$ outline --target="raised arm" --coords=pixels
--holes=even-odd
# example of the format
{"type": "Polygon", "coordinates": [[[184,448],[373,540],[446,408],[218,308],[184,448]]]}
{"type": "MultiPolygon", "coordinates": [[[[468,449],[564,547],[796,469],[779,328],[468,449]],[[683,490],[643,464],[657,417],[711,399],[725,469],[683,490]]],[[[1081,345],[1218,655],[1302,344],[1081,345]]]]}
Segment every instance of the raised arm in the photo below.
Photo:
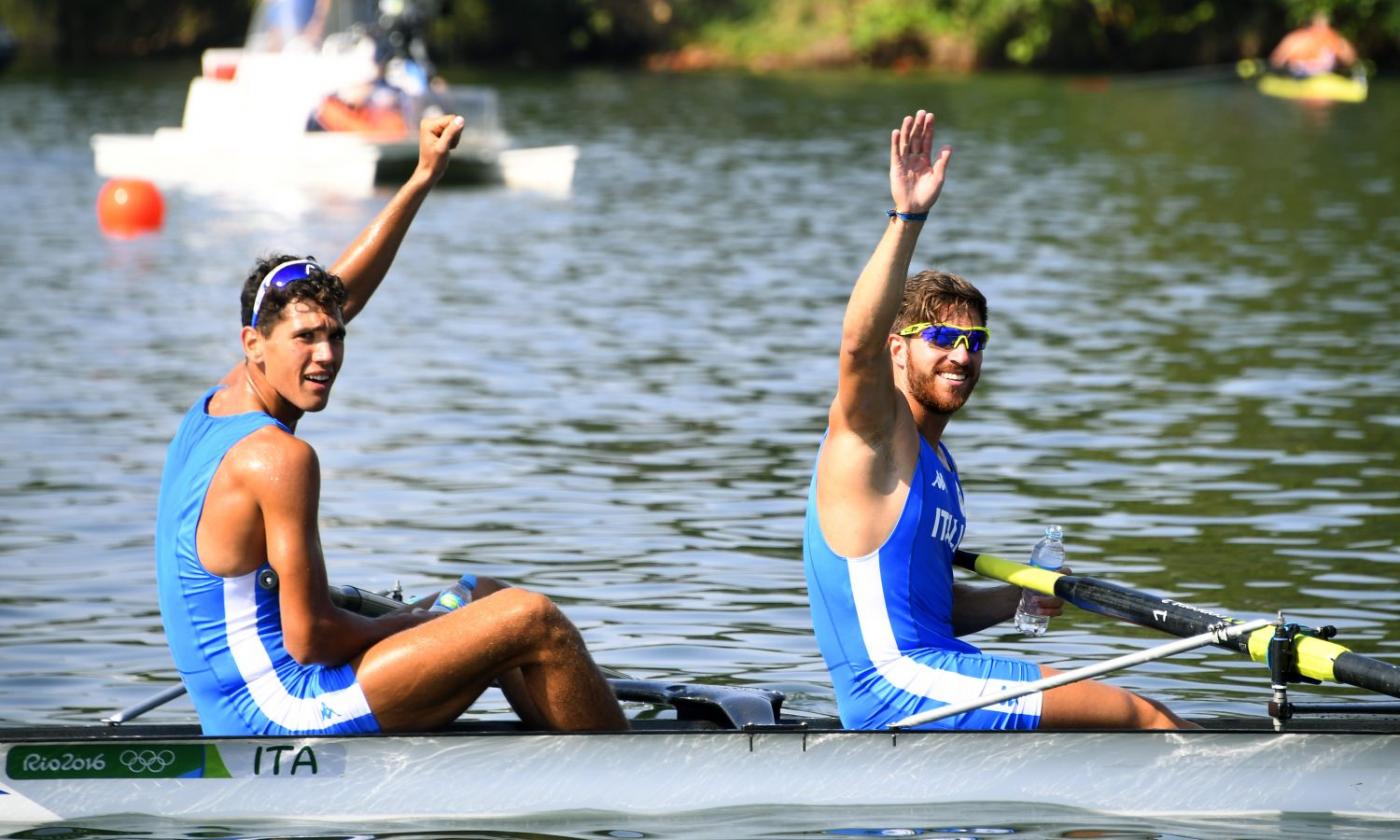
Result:
{"type": "MultiPolygon", "coordinates": [[[[872,443],[884,440],[892,429],[899,398],[895,389],[887,347],[889,332],[898,311],[914,250],[924,222],[894,216],[858,279],[848,303],[843,322],[840,356],[838,394],[829,417],[833,434],[850,430],[872,443]]],[[[945,145],[933,157],[934,115],[921,110],[914,116],[905,116],[900,127],[892,132],[890,146],[890,183],[894,209],[899,214],[919,216],[927,214],[941,192],[951,148],[945,145]]]]}
{"type": "Polygon", "coordinates": [[[460,116],[446,115],[421,121],[419,136],[419,160],[414,172],[386,206],[361,232],[329,269],[340,276],[347,290],[347,301],[341,311],[347,323],[361,311],[384,278],[412,221],[427,195],[446,170],[450,151],[458,143],[464,123],[460,116]]]}
{"type": "MultiPolygon", "coordinates": [[[[347,291],[347,300],[342,309],[342,317],[347,322],[362,310],[384,278],[420,206],[446,170],[450,151],[458,142],[464,123],[460,116],[447,115],[424,119],[420,124],[418,164],[409,179],[339,257],[329,270],[341,277],[347,291]]],[[[235,387],[244,381],[243,363],[240,359],[219,382],[225,386],[235,387]]]]}

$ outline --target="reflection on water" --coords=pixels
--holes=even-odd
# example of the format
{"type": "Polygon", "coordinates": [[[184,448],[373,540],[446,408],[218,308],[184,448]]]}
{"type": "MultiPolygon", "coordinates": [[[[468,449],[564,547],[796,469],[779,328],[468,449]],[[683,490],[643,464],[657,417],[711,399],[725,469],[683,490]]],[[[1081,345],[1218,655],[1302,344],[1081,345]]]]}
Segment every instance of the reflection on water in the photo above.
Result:
{"type": "MultiPolygon", "coordinates": [[[[500,80],[505,117],[521,145],[578,142],[584,151],[571,200],[491,189],[445,190],[429,199],[381,295],[351,330],[348,362],[329,411],[301,423],[324,466],[323,541],[337,581],[424,591],[471,569],[533,586],[564,603],[602,662],[637,676],[752,683],[788,692],[790,708],[831,714],[832,693],[810,633],[800,561],[801,516],[809,470],[835,383],[835,350],[844,297],[885,223],[884,139],[895,116],[927,104],[955,150],[950,179],[917,261],[962,272],[989,294],[996,337],[977,396],[947,435],[964,476],[972,524],[965,546],[1021,557],[1047,521],[1064,523],[1074,568],[1252,619],[1284,609],[1293,621],[1337,623],[1345,644],[1392,661],[1400,657],[1397,430],[1400,426],[1400,219],[1392,138],[1400,126],[1398,91],[1378,84],[1367,105],[1315,114],[1232,85],[1086,93],[1051,78],[683,77],[582,73],[566,77],[500,80]]],[[[7,254],[0,486],[0,720],[86,721],[174,679],[152,594],[151,525],[163,450],[183,409],[236,358],[237,286],[253,255],[280,248],[331,259],[385,198],[340,204],[298,198],[167,195],[167,229],[157,237],[114,243],[97,235],[89,133],[146,130],[178,120],[188,68],[113,78],[7,79],[0,92],[0,251],[7,254]]],[[[1267,698],[1265,670],[1220,652],[1193,652],[1115,678],[1192,714],[1257,713],[1267,698]]],[[[1157,642],[1148,632],[1077,614],[1032,643],[998,628],[977,642],[1067,668],[1157,642]]],[[[176,703],[152,719],[186,719],[190,706],[176,703]]]]}

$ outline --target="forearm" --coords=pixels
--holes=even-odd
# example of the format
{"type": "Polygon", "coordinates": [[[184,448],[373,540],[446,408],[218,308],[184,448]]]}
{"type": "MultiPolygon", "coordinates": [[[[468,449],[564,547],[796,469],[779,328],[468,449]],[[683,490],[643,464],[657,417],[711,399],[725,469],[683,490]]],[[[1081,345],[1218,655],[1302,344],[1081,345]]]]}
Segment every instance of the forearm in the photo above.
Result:
{"type": "Polygon", "coordinates": [[[890,193],[894,211],[879,244],[863,269],[849,300],[843,323],[842,353],[844,375],[846,362],[855,362],[858,368],[877,359],[882,365],[890,329],[898,313],[916,244],[923,227],[923,221],[941,193],[950,147],[942,147],[936,158],[931,155],[933,135],[933,115],[921,109],[916,116],[906,116],[890,139],[890,193]]]}
{"type": "Polygon", "coordinates": [[[300,664],[317,664],[334,667],[350,661],[376,643],[397,633],[433,619],[435,615],[422,610],[404,609],[373,618],[360,615],[333,606],[323,615],[318,618],[310,635],[292,654],[300,664]]]}
{"type": "Polygon", "coordinates": [[[959,636],[977,632],[1005,621],[1013,616],[1021,597],[1022,588],[1010,585],[982,586],[954,583],[952,620],[954,633],[959,636]]]}
{"type": "Polygon", "coordinates": [[[851,356],[874,356],[883,354],[887,338],[900,306],[909,269],[923,223],[894,218],[888,225],[879,243],[861,273],[852,292],[844,315],[842,333],[842,353],[851,356]]]}
{"type": "Polygon", "coordinates": [[[341,311],[347,323],[363,309],[386,275],[412,222],[434,183],[433,175],[420,167],[339,257],[330,270],[342,279],[347,292],[347,300],[341,311]]]}

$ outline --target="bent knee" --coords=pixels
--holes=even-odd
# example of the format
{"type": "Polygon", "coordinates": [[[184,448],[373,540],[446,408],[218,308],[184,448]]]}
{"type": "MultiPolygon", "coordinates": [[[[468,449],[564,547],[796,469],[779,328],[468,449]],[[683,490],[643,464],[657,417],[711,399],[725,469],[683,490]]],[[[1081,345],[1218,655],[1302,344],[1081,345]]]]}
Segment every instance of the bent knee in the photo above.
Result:
{"type": "Polygon", "coordinates": [[[557,605],[547,596],[533,591],[515,587],[506,587],[493,596],[492,603],[507,613],[513,622],[518,623],[527,631],[544,632],[552,632],[561,627],[571,627],[567,619],[557,605]]]}
{"type": "Polygon", "coordinates": [[[582,636],[556,604],[545,595],[517,587],[508,587],[473,604],[472,621],[492,635],[508,644],[518,652],[527,654],[532,661],[537,661],[555,654],[575,651],[583,645],[582,636]]]}
{"type": "Polygon", "coordinates": [[[547,596],[527,589],[516,587],[503,587],[497,591],[497,597],[493,602],[500,607],[514,611],[528,613],[534,616],[544,616],[558,609],[547,596]]]}

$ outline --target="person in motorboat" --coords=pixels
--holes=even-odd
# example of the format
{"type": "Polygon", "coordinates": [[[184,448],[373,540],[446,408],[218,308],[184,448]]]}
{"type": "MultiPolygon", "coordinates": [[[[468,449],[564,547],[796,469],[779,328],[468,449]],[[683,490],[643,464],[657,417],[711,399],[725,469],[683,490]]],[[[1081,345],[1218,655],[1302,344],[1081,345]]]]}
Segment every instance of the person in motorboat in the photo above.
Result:
{"type": "Polygon", "coordinates": [[[312,114],[307,127],[309,131],[336,131],[353,132],[383,142],[399,141],[409,135],[409,127],[416,119],[440,115],[443,111],[427,81],[420,73],[404,71],[405,59],[387,54],[384,45],[365,35],[348,54],[357,58],[362,69],[361,78],[353,79],[325,97],[312,114]],[[394,70],[394,82],[389,79],[391,66],[394,70]]]}
{"type": "Polygon", "coordinates": [[[373,79],[345,87],[325,97],[313,113],[308,123],[307,131],[330,131],[353,132],[374,140],[389,142],[400,140],[408,135],[408,121],[406,117],[413,108],[413,103],[404,91],[388,83],[381,74],[373,79]]]}
{"type": "Polygon", "coordinates": [[[262,47],[271,51],[313,51],[320,48],[331,0],[268,0],[254,13],[261,16],[261,24],[254,27],[267,38],[262,47]]]}
{"type": "MultiPolygon", "coordinates": [[[[941,439],[946,426],[977,386],[989,337],[986,297],[964,278],[943,271],[924,271],[907,278],[917,241],[943,186],[952,148],[933,152],[934,116],[920,110],[891,134],[890,181],[893,203],[886,231],[855,284],[845,311],[839,357],[839,381],[809,490],[804,539],[804,565],[816,638],[833,680],[840,718],[846,728],[875,729],[943,706],[989,696],[1058,672],[1020,659],[988,655],[960,638],[1011,618],[1023,593],[1018,586],[977,587],[953,581],[952,560],[967,526],[956,462],[941,439]]],[[[1018,729],[1096,727],[1175,728],[1189,725],[1160,704],[1106,683],[1084,681],[938,720],[929,727],[969,729],[1018,729]]],[[[1045,596],[1038,605],[1045,615],[1058,614],[1062,602],[1045,596]]]]}
{"type": "Polygon", "coordinates": [[[409,126],[421,119],[445,113],[447,83],[434,74],[426,52],[416,32],[377,29],[360,31],[343,51],[347,67],[360,67],[358,78],[355,73],[319,103],[308,121],[308,131],[354,132],[381,142],[393,142],[409,136],[409,126]]]}
{"type": "Polygon", "coordinates": [[[615,730],[628,726],[609,685],[591,658],[577,629],[546,596],[466,575],[467,603],[444,613],[427,610],[432,598],[379,618],[368,618],[332,605],[317,524],[320,474],[316,452],[293,433],[301,416],[325,408],[345,354],[345,325],[361,311],[380,284],[423,200],[444,172],[464,124],[459,116],[443,116],[421,122],[418,165],[406,183],[328,270],[311,259],[280,255],[260,260],[241,289],[241,362],[190,408],[170,446],[161,483],[156,526],[156,568],[161,612],[171,651],[207,735],[316,734],[430,730],[453,722],[494,680],[525,724],[536,729],[615,730]]]}
{"type": "Polygon", "coordinates": [[[1316,13],[1308,26],[1297,29],[1285,36],[1270,55],[1269,63],[1272,70],[1298,78],[1307,78],[1330,72],[1340,72],[1356,64],[1358,59],[1355,48],[1347,39],[1330,26],[1328,15],[1323,12],[1316,13]]]}

